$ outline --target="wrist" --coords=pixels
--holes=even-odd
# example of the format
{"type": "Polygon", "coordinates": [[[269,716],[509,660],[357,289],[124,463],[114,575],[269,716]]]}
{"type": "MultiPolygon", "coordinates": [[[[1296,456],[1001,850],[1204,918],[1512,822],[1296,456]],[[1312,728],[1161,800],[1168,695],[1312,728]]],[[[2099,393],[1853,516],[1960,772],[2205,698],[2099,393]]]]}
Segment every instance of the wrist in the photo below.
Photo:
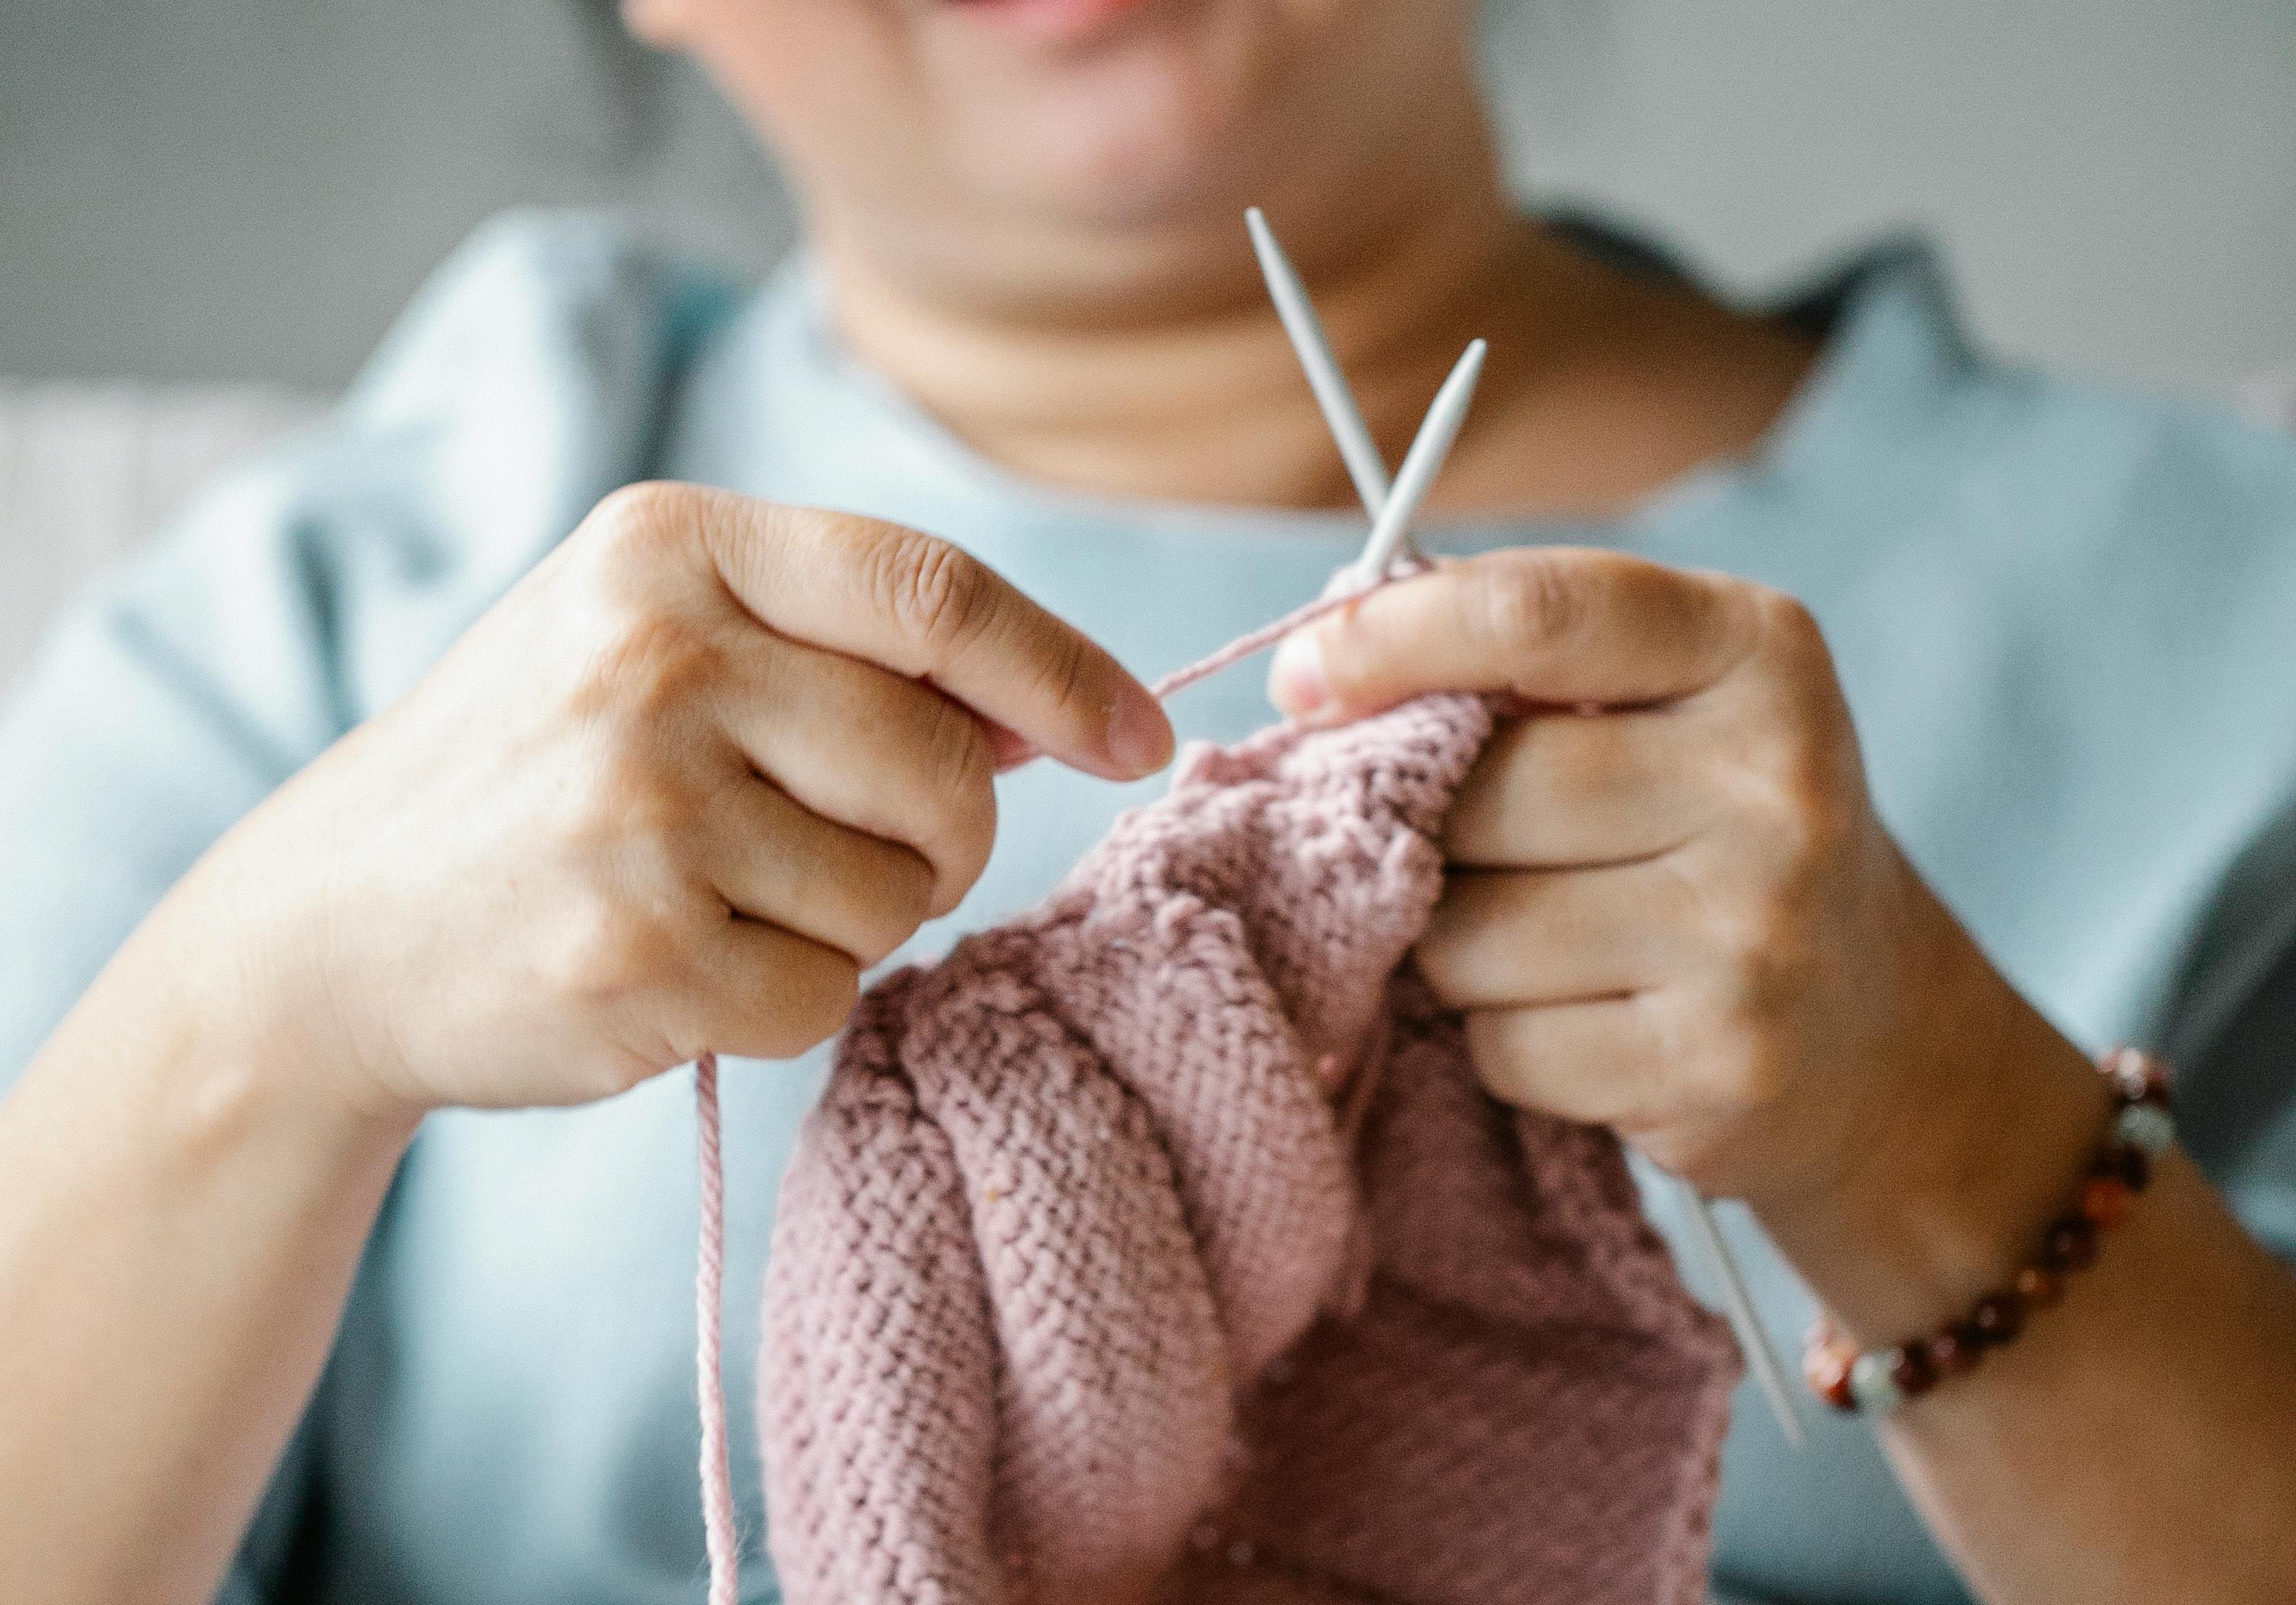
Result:
{"type": "Polygon", "coordinates": [[[291,1131],[328,1151],[359,1156],[403,1151],[425,1111],[385,1094],[365,1069],[354,1036],[325,981],[325,941],[212,896],[204,864],[173,892],[119,957],[129,990],[154,1001],[160,1015],[152,1072],[166,1080],[174,1101],[195,1123],[220,1129],[262,1126],[291,1131]]]}
{"type": "Polygon", "coordinates": [[[1964,937],[1960,954],[1946,961],[1967,971],[1964,985],[1939,990],[1953,1005],[1937,1010],[1897,1051],[1888,1095],[1870,1118],[1872,1128],[1851,1134],[1850,1154],[1824,1193],[1757,1208],[1770,1233],[1848,1335],[1864,1343],[1886,1343],[1928,1327],[2000,1286],[2023,1263],[2084,1176],[2110,1118],[2111,1094],[2087,1059],[2014,992],[1964,937]]]}

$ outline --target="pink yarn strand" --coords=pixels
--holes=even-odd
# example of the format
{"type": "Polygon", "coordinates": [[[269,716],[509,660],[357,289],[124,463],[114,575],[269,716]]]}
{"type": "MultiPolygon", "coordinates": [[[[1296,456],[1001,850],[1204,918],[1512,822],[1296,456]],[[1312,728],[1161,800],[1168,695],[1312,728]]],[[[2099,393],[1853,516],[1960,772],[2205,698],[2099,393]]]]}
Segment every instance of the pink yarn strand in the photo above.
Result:
{"type": "Polygon", "coordinates": [[[1247,633],[1195,662],[1165,676],[1147,688],[1159,701],[1281,643],[1288,635],[1365,597],[1389,585],[1429,570],[1434,565],[1423,557],[1410,555],[1395,559],[1384,572],[1366,581],[1352,569],[1341,569],[1340,587],[1247,633]]]}
{"type": "Polygon", "coordinates": [[[700,1232],[696,1264],[697,1387],[701,1422],[700,1473],[709,1573],[708,1605],[738,1605],[739,1545],[730,1469],[726,1407],[722,1369],[722,1317],[725,1230],[718,1076],[716,1054],[704,1052],[695,1063],[695,1092],[699,1153],[700,1232]]]}
{"type": "Polygon", "coordinates": [[[1285,636],[1357,601],[1386,579],[1369,586],[1320,598],[1233,641],[1206,657],[1161,677],[1147,688],[1159,701],[1280,643],[1285,636]]]}

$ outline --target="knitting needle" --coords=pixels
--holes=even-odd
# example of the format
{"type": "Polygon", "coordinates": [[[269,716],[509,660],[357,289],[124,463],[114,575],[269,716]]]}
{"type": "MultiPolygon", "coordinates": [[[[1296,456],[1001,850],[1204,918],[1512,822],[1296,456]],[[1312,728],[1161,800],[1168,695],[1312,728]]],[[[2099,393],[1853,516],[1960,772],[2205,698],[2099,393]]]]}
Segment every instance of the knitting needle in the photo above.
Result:
{"type": "Polygon", "coordinates": [[[1361,581],[1383,577],[1408,536],[1409,526],[1447,457],[1472,400],[1487,352],[1487,342],[1478,338],[1469,345],[1431,404],[1396,477],[1392,489],[1376,512],[1370,536],[1352,570],[1361,581]]]}
{"type": "Polygon", "coordinates": [[[1376,519],[1389,499],[1390,482],[1384,460],[1369,430],[1303,283],[1259,207],[1246,211],[1248,229],[1271,298],[1367,514],[1376,519]]]}
{"type": "Polygon", "coordinates": [[[1709,1203],[1693,1185],[1679,1177],[1670,1177],[1681,1194],[1689,1232],[1719,1294],[1740,1349],[1784,1437],[1797,1451],[1806,1447],[1806,1435],[1781,1362],[1757,1313],[1738,1264],[1722,1235],[1709,1203]]]}
{"type": "MultiPolygon", "coordinates": [[[[1308,292],[1259,207],[1247,209],[1247,225],[1270,296],[1366,512],[1374,520],[1374,538],[1350,572],[1366,577],[1382,572],[1398,552],[1415,551],[1407,531],[1417,497],[1382,534],[1380,523],[1389,506],[1391,487],[1385,463],[1331,346],[1308,292]]],[[[1431,411],[1455,437],[1480,367],[1485,346],[1479,340],[1470,348],[1473,373],[1463,378],[1456,369],[1431,411]]],[[[1429,456],[1421,496],[1448,451],[1449,438],[1429,456]]],[[[1421,438],[1426,437],[1427,423],[1423,420],[1421,438]]]]}

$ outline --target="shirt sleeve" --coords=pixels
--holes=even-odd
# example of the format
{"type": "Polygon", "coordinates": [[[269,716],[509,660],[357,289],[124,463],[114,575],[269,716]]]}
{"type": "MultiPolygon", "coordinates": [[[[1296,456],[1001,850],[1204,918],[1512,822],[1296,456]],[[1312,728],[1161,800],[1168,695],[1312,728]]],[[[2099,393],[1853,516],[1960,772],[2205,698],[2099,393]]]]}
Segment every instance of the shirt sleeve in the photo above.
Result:
{"type": "Polygon", "coordinates": [[[2178,1123],[2181,1139],[2252,1233],[2285,1263],[2296,1267],[2296,798],[2245,846],[2219,881],[2185,951],[2157,1036],[2180,1073],[2178,1123]]]}
{"type": "MultiPolygon", "coordinates": [[[[200,853],[291,771],[299,755],[250,718],[204,667],[128,597],[111,593],[81,604],[52,638],[0,717],[0,1085],[11,1083],[122,941],[200,853]]],[[[276,643],[283,671],[297,653],[284,642],[276,643]]]]}

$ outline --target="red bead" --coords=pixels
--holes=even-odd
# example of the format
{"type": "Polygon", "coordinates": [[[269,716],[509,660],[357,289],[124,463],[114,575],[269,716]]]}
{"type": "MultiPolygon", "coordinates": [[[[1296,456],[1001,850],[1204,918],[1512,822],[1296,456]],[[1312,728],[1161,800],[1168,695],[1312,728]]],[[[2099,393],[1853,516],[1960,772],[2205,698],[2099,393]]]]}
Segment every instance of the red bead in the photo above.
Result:
{"type": "Polygon", "coordinates": [[[1804,1379],[1811,1392],[1834,1409],[1853,1413],[1857,1405],[1850,1387],[1850,1370],[1857,1355],[1846,1347],[1815,1339],[1804,1353],[1804,1379]]]}
{"type": "Polygon", "coordinates": [[[1982,1355],[1982,1339],[1963,1324],[1945,1328],[1928,1339],[1925,1345],[1930,1363],[1940,1380],[1961,1375],[1973,1368],[1982,1355]]]}
{"type": "Polygon", "coordinates": [[[2058,1272],[2046,1265],[2031,1265],[2021,1269],[2015,1277],[2014,1289],[2028,1309],[2044,1308],[2054,1304],[2062,1294],[2062,1278],[2058,1272]]]}
{"type": "Polygon", "coordinates": [[[1890,1352],[1890,1368],[1893,1381],[1906,1398],[1917,1397],[1930,1390],[1938,1380],[1938,1372],[1929,1358],[1926,1343],[1917,1342],[1899,1346],[1890,1352]]]}
{"type": "Polygon", "coordinates": [[[2099,1229],[2111,1229],[2120,1224],[2127,1219],[2131,1208],[2134,1194],[2128,1184],[2117,1176],[2093,1175],[2083,1184],[2077,1207],[2082,1217],[2099,1229]]]}
{"type": "Polygon", "coordinates": [[[2001,1347],[2013,1340],[2021,1331],[2024,1315],[2022,1304],[2014,1293],[1997,1293],[1981,1299],[1972,1307],[1967,1324],[1987,1347],[2001,1347]]]}
{"type": "Polygon", "coordinates": [[[2043,1260],[2050,1268],[2061,1271],[2085,1269],[2095,1262],[2098,1251],[2097,1233],[2095,1226],[2080,1216],[2067,1216],[2053,1224],[2045,1244],[2043,1260]]]}

